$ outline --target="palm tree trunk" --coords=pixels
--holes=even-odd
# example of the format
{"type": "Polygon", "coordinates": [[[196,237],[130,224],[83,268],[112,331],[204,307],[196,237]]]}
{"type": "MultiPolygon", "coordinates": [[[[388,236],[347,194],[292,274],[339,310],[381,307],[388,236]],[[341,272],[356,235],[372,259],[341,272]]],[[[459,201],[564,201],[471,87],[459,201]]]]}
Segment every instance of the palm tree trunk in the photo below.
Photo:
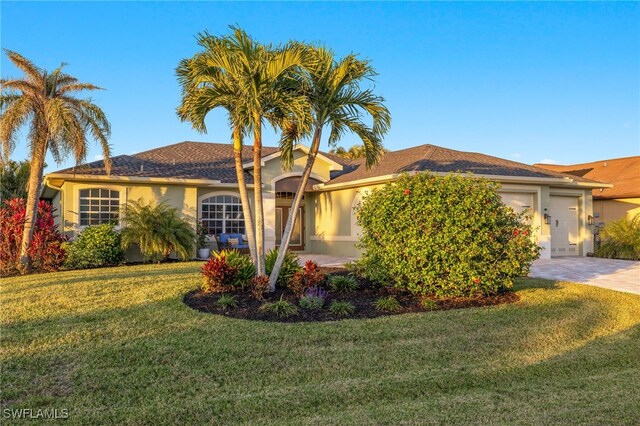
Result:
{"type": "Polygon", "coordinates": [[[256,267],[257,275],[265,275],[265,252],[264,229],[264,213],[262,187],[262,178],[261,165],[262,157],[261,122],[260,117],[254,117],[254,191],[256,218],[256,267]]]}
{"type": "Polygon", "coordinates": [[[312,143],[308,155],[306,164],[297,190],[295,194],[281,241],[281,243],[275,263],[269,279],[269,284],[271,291],[275,290],[275,286],[290,242],[297,217],[297,212],[300,207],[301,202],[304,195],[304,190],[308,181],[319,149],[322,133],[322,127],[318,126],[315,131],[312,143]]]}
{"type": "Polygon", "coordinates": [[[239,129],[234,129],[233,133],[234,153],[235,166],[236,170],[240,197],[242,205],[246,231],[249,247],[250,255],[254,264],[257,262],[256,251],[256,240],[254,230],[253,217],[249,200],[245,178],[242,159],[242,137],[239,129]]]}
{"type": "Polygon", "coordinates": [[[31,267],[31,260],[28,251],[32,240],[37,211],[39,196],[40,185],[42,180],[42,176],[44,164],[45,154],[44,149],[43,152],[36,153],[33,157],[30,164],[30,169],[24,227],[21,245],[20,256],[20,260],[18,268],[22,273],[28,273],[31,267]]]}

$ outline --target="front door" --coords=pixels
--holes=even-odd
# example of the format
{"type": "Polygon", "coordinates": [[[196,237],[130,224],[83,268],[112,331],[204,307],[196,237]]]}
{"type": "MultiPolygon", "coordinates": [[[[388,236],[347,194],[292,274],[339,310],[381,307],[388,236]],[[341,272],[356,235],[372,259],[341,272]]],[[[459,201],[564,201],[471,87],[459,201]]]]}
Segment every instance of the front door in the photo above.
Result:
{"type": "MultiPolygon", "coordinates": [[[[304,250],[304,207],[300,207],[297,212],[297,219],[292,234],[289,246],[290,251],[291,250],[299,251],[304,250]]],[[[290,207],[276,207],[276,246],[280,246],[285,227],[289,216],[290,207]]]]}
{"type": "Polygon", "coordinates": [[[551,256],[575,256],[579,255],[578,245],[579,241],[578,197],[556,196],[551,196],[550,215],[551,213],[551,256]]]}

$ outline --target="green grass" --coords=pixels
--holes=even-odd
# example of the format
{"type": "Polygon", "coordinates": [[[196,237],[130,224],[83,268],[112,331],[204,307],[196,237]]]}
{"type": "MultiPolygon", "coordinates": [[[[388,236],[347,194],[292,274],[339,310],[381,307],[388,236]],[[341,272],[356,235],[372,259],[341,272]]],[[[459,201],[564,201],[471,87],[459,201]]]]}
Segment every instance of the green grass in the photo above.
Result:
{"type": "Polygon", "coordinates": [[[68,408],[71,423],[162,424],[244,423],[249,424],[422,424],[426,423],[633,424],[640,418],[640,297],[587,286],[532,279],[520,280],[516,288],[522,300],[516,304],[485,308],[434,312],[325,323],[266,323],[238,320],[196,312],[182,304],[182,294],[200,285],[199,262],[64,272],[3,279],[0,290],[1,390],[2,408],[68,408]]]}

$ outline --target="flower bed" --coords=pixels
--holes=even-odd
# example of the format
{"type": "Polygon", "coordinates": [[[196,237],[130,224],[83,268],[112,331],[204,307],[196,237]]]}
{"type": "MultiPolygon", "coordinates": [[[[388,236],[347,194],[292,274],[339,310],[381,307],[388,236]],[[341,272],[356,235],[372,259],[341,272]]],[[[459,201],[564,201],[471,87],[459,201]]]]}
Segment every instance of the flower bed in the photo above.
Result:
{"type": "Polygon", "coordinates": [[[192,308],[203,312],[251,320],[285,322],[310,322],[370,318],[408,313],[486,306],[517,302],[520,297],[513,292],[507,291],[491,296],[462,297],[437,299],[424,297],[384,287],[363,279],[354,278],[358,284],[357,288],[349,292],[341,292],[332,289],[329,283],[337,277],[350,277],[345,269],[321,268],[321,272],[327,275],[326,285],[321,286],[327,290],[321,309],[302,308],[298,295],[288,288],[278,288],[274,293],[266,293],[263,301],[258,301],[250,292],[234,290],[223,293],[204,292],[200,289],[194,290],[185,295],[184,302],[192,308]],[[265,305],[272,307],[282,301],[288,302],[279,304],[288,306],[290,314],[284,315],[280,311],[263,309],[265,305]],[[333,302],[346,302],[354,307],[352,312],[344,312],[337,308],[332,310],[333,302]],[[380,299],[396,299],[400,308],[393,308],[394,304],[380,303],[380,299]]]}

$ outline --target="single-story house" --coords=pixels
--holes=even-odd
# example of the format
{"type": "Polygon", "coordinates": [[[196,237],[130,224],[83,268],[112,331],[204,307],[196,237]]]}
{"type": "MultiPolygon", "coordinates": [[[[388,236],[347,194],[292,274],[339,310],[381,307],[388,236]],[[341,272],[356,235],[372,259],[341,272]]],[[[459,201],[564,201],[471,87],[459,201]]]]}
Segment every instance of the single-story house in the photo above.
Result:
{"type": "MultiPolygon", "coordinates": [[[[297,213],[299,217],[291,244],[292,249],[321,254],[358,256],[355,244],[360,231],[355,219],[354,207],[369,191],[396,179],[401,173],[418,173],[427,171],[437,174],[453,172],[472,173],[498,182],[502,185],[500,191],[505,203],[517,210],[531,209],[537,242],[544,248],[542,256],[584,256],[593,250],[593,233],[588,219],[593,213],[592,190],[611,186],[585,178],[569,175],[482,154],[458,151],[432,145],[421,146],[385,153],[376,167],[367,171],[363,159],[350,161],[327,153],[320,153],[314,165],[310,181],[305,190],[303,205],[297,213]]],[[[106,175],[103,160],[47,174],[44,179],[43,197],[51,199],[59,213],[59,222],[66,234],[73,237],[86,226],[119,220],[119,206],[131,199],[166,201],[177,209],[194,224],[201,219],[211,236],[223,233],[244,233],[244,225],[234,166],[232,144],[182,142],[132,155],[121,155],[112,158],[113,167],[110,175],[106,175]]],[[[293,195],[306,161],[307,147],[300,145],[294,149],[295,162],[292,171],[282,171],[279,149],[271,147],[264,148],[262,160],[266,243],[267,249],[279,245],[293,195]]],[[[252,197],[255,186],[252,177],[252,147],[245,147],[245,174],[252,197]]]]}
{"type": "Polygon", "coordinates": [[[567,165],[534,164],[536,166],[550,170],[612,184],[614,187],[604,188],[594,188],[592,192],[593,200],[593,214],[596,224],[600,225],[613,220],[618,220],[625,216],[632,218],[640,213],[640,156],[609,159],[586,163],[567,165]]]}

